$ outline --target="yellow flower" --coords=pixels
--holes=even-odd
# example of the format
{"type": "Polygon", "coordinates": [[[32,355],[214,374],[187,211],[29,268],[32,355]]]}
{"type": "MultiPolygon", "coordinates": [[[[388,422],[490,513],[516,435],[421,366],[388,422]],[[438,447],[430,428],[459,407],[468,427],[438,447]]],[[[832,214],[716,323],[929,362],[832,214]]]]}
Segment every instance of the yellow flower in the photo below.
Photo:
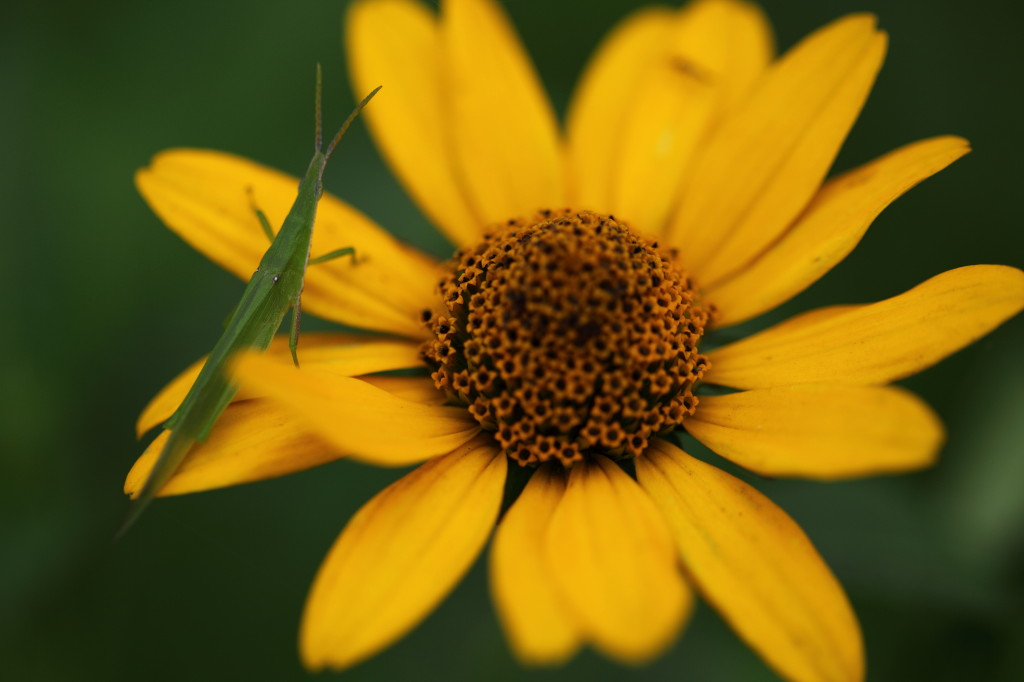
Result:
{"type": "MultiPolygon", "coordinates": [[[[306,605],[300,651],[308,668],[345,668],[382,650],[420,622],[455,585],[481,551],[498,520],[509,466],[533,473],[497,527],[489,562],[493,595],[512,647],[525,663],[558,663],[588,643],[616,660],[638,664],[659,654],[679,635],[698,591],[760,656],[783,677],[799,680],[858,680],[864,675],[860,628],[841,588],[796,522],[748,484],[680,450],[672,433],[686,432],[718,454],[760,475],[833,479],[916,469],[931,464],[944,437],[940,422],[920,398],[888,384],[930,366],[996,327],[1024,307],[1024,272],[988,264],[955,269],[883,302],[814,310],[736,342],[713,346],[715,330],[756,317],[806,289],[853,249],[873,219],[896,197],[969,151],[965,140],[945,136],[913,143],[826,182],[825,176],[873,84],[887,45],[872,16],[847,16],[815,32],[778,59],[761,11],[741,0],[699,0],[679,10],[642,9],[619,25],[593,58],[573,99],[564,136],[514,31],[493,0],[444,0],[439,16],[414,0],[358,0],[348,16],[346,39],[356,91],[386,85],[365,116],[392,169],[423,210],[460,250],[444,265],[398,242],[347,203],[323,196],[311,255],[354,244],[360,259],[310,267],[303,302],[312,313],[380,335],[306,334],[300,343],[301,371],[291,368],[284,343],[239,359],[234,370],[242,388],[207,442],[196,448],[160,494],[173,495],[274,477],[345,457],[386,466],[425,463],[373,498],[349,522],[321,567],[306,605]],[[427,365],[433,377],[381,373],[427,365]]],[[[296,179],[222,152],[172,149],[137,175],[139,190],[165,222],[196,248],[242,278],[248,277],[266,246],[247,190],[277,225],[294,198],[296,179]]],[[[197,365],[160,392],[139,418],[140,434],[167,419],[196,375],[197,365]]],[[[163,442],[161,435],[130,471],[125,491],[136,493],[163,442]]]]}

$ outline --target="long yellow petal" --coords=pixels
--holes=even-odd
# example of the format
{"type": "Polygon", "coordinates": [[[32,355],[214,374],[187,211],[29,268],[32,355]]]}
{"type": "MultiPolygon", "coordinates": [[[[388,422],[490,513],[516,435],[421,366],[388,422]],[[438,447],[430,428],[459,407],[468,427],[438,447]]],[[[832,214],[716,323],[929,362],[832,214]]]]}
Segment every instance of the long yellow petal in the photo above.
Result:
{"type": "Polygon", "coordinates": [[[697,412],[685,422],[686,430],[713,451],[748,469],[767,476],[797,476],[828,480],[911,470],[931,465],[944,439],[944,430],[940,420],[926,403],[908,391],[895,387],[835,386],[812,384],[701,397],[697,412]]]}
{"type": "MultiPolygon", "coordinates": [[[[345,454],[308,431],[298,428],[289,411],[266,400],[257,399],[234,403],[227,408],[206,441],[195,445],[175,473],[159,492],[159,497],[207,490],[271,478],[300,471],[338,459],[345,454]]],[[[125,493],[135,497],[145,482],[163,447],[169,432],[165,431],[153,441],[132,467],[124,484],[125,493]]]]}
{"type": "Polygon", "coordinates": [[[786,513],[750,486],[722,471],[692,457],[664,441],[656,440],[645,456],[637,459],[637,478],[668,521],[685,568],[704,597],[712,604],[743,640],[785,679],[803,682],[856,682],[864,677],[863,647],[858,624],[843,590],[804,533],[786,513]]]}
{"type": "Polygon", "coordinates": [[[543,466],[535,472],[520,496],[506,514],[497,530],[490,556],[490,579],[493,597],[505,631],[518,658],[526,664],[548,665],[561,663],[573,655],[582,644],[582,632],[554,585],[553,573],[563,568],[547,562],[545,541],[551,517],[563,496],[566,484],[563,473],[543,466]]]}
{"type": "Polygon", "coordinates": [[[829,181],[816,196],[805,212],[787,234],[751,265],[706,292],[707,299],[714,302],[720,312],[715,322],[718,327],[741,322],[785,302],[811,285],[853,250],[874,219],[892,202],[916,184],[936,173],[970,151],[967,141],[959,137],[945,136],[910,144],[829,181]]]}
{"type": "MultiPolygon", "coordinates": [[[[183,239],[219,265],[248,281],[269,244],[252,207],[253,200],[276,229],[281,225],[296,196],[298,179],[230,154],[206,150],[178,149],[165,151],[154,157],[149,167],[138,170],[134,179],[140,192],[160,218],[183,239]]],[[[420,312],[434,303],[435,267],[428,258],[400,244],[364,215],[326,192],[319,205],[311,250],[312,258],[349,245],[356,249],[356,263],[347,257],[308,267],[302,301],[305,309],[319,316],[355,326],[419,338],[426,334],[418,321],[420,312]]]]}
{"type": "Polygon", "coordinates": [[[430,461],[379,493],[352,518],[324,560],[308,596],[299,639],[302,659],[309,669],[345,668],[367,658],[397,640],[427,616],[464,575],[484,545],[500,509],[506,472],[506,458],[490,443],[472,442],[452,454],[430,461]]]}
{"type": "Polygon", "coordinates": [[[285,362],[272,359],[257,353],[241,353],[232,364],[231,373],[242,386],[248,386],[289,409],[298,423],[355,459],[385,466],[402,466],[449,452],[470,440],[479,430],[479,426],[465,409],[432,405],[401,399],[358,379],[338,376],[317,368],[297,369],[285,362]]]}
{"type": "MultiPolygon", "coordinates": [[[[621,148],[620,135],[635,108],[635,100],[643,75],[664,55],[673,23],[674,13],[666,8],[648,7],[637,11],[621,22],[602,43],[589,62],[572,99],[567,119],[567,160],[570,175],[571,205],[603,213],[613,213],[613,179],[621,148]]],[[[632,221],[634,217],[622,215],[623,219],[632,221]]]]}
{"type": "Polygon", "coordinates": [[[372,375],[374,376],[361,376],[360,380],[405,400],[434,405],[444,405],[447,401],[446,395],[435,387],[433,380],[428,377],[388,376],[372,375]]]}
{"type": "Polygon", "coordinates": [[[760,79],[775,55],[774,37],[769,20],[758,4],[744,0],[694,0],[680,11],[680,27],[683,32],[677,35],[677,42],[683,50],[681,54],[685,57],[688,49],[707,58],[706,65],[724,76],[723,80],[714,84],[722,90],[721,110],[729,111],[747,98],[756,82],[760,79]]]}
{"type": "MultiPolygon", "coordinates": [[[[323,333],[302,334],[299,344],[300,362],[306,366],[318,366],[342,376],[352,376],[421,366],[417,344],[393,339],[385,339],[349,334],[323,333]]],[[[148,403],[137,420],[136,431],[139,437],[169,418],[181,403],[200,372],[205,361],[205,357],[190,366],[171,381],[148,403]]],[[[290,358],[287,334],[274,337],[266,352],[269,356],[280,358],[290,358]]],[[[248,387],[236,393],[232,401],[239,401],[261,396],[248,387]]]]}
{"type": "Polygon", "coordinates": [[[744,266],[773,242],[791,223],[815,193],[866,98],[885,54],[886,36],[876,31],[874,17],[854,14],[829,25],[806,38],[769,69],[749,99],[717,128],[714,138],[703,149],[681,194],[680,207],[666,239],[671,245],[679,247],[684,266],[706,287],[744,266]]]}
{"type": "Polygon", "coordinates": [[[636,91],[627,101],[628,112],[620,127],[604,132],[619,145],[611,176],[612,212],[640,230],[657,235],[662,233],[671,210],[675,208],[679,190],[696,149],[729,106],[744,96],[773,56],[770,30],[762,11],[752,4],[736,0],[699,0],[687,6],[677,14],[662,50],[637,80],[636,91]]]}
{"type": "Polygon", "coordinates": [[[346,22],[345,41],[352,80],[358,98],[380,84],[386,85],[364,114],[375,139],[395,174],[423,211],[459,246],[479,240],[483,226],[472,213],[455,171],[453,149],[447,135],[441,73],[441,42],[438,20],[422,3],[411,0],[361,0],[351,5],[346,22]]]}
{"type": "Polygon", "coordinates": [[[692,606],[692,597],[679,572],[670,535],[659,513],[632,479],[607,458],[599,457],[594,462],[578,464],[572,468],[567,489],[552,518],[547,538],[548,563],[555,568],[552,575],[586,635],[602,652],[620,661],[637,664],[647,661],[663,651],[676,637],[692,606]]]}
{"type": "Polygon", "coordinates": [[[839,304],[810,310],[793,316],[775,325],[773,329],[777,331],[795,332],[800,329],[819,324],[830,318],[857,310],[862,305],[850,304],[839,304]]]}
{"type": "Polygon", "coordinates": [[[511,218],[531,215],[541,208],[559,208],[565,204],[563,158],[555,116],[531,63],[504,12],[494,0],[441,0],[441,12],[444,89],[442,95],[450,116],[444,127],[454,146],[461,178],[468,189],[476,214],[489,223],[503,222],[511,218]]]}
{"type": "Polygon", "coordinates": [[[887,383],[921,371],[988,333],[1024,308],[1024,272],[1008,266],[976,264],[939,274],[905,293],[877,303],[855,307],[802,324],[789,325],[785,323],[708,353],[711,367],[705,375],[707,382],[739,388],[763,388],[818,382],[865,385],[887,383]]]}

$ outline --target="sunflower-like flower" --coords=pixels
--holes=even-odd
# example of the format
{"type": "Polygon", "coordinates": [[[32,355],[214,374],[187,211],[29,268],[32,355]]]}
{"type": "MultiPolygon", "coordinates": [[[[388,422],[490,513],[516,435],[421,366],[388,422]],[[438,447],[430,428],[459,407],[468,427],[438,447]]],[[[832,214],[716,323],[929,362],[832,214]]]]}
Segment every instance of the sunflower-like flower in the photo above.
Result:
{"type": "MultiPolygon", "coordinates": [[[[827,181],[825,176],[870,91],[886,50],[886,37],[867,14],[842,17],[775,59],[769,26],[759,9],[741,0],[698,0],[681,10],[641,9],[616,28],[590,63],[571,104],[564,135],[512,27],[493,0],[443,0],[439,15],[414,0],[358,0],[348,15],[346,41],[356,91],[387,86],[365,115],[383,154],[414,200],[458,249],[443,265],[392,238],[365,216],[332,195],[322,197],[311,256],[352,244],[358,258],[310,267],[303,302],[313,313],[378,335],[308,334],[300,342],[301,371],[289,366],[285,344],[238,358],[233,371],[242,388],[207,441],[195,449],[160,494],[182,494],[282,475],[345,457],[386,466],[421,465],[373,498],[349,521],[319,571],[305,608],[300,652],[308,668],[344,668],[371,656],[413,628],[442,600],[476,559],[496,526],[489,568],[494,599],[513,650],[525,663],[558,663],[588,643],[615,660],[637,663],[658,655],[679,635],[698,591],[763,659],[783,677],[799,680],[858,680],[864,675],[860,628],[841,587],[796,522],[750,485],[679,448],[683,431],[726,459],[761,475],[833,479],[911,470],[931,465],[943,440],[943,427],[926,403],[890,383],[922,370],[993,329],[1024,307],[1024,273],[1009,267],[979,264],[946,272],[886,301],[813,310],[736,342],[715,345],[715,332],[770,310],[808,287],[851,252],[874,218],[896,197],[969,151],[963,138],[940,137],[913,143],[827,181]],[[530,475],[520,495],[505,493],[511,467],[530,475]]],[[[245,279],[267,246],[249,196],[279,225],[294,198],[296,179],[226,153],[172,149],[137,175],[139,190],[167,225],[205,255],[245,279]]],[[[171,415],[198,370],[197,365],[169,385],[144,411],[137,427],[142,434],[171,415]]],[[[126,492],[137,492],[164,440],[160,435],[127,476],[126,492]]]]}

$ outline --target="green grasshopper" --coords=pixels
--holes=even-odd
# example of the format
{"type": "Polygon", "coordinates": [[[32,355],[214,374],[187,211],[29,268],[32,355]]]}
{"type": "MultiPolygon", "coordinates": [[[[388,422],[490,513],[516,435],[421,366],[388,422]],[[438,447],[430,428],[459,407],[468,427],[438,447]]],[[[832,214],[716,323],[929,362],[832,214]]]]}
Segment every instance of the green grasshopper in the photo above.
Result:
{"type": "Polygon", "coordinates": [[[292,310],[289,344],[294,364],[298,367],[297,348],[301,310],[300,301],[307,266],[343,256],[355,256],[353,247],[339,249],[310,260],[309,254],[317,207],[323,191],[322,179],[327,161],[354,119],[380,89],[376,88],[356,106],[324,152],[321,119],[322,74],[317,64],[316,91],[316,134],[314,155],[299,185],[297,197],[275,238],[265,214],[253,205],[263,230],[273,240],[248,283],[237,306],[226,322],[224,331],[216,343],[195,382],[176,411],[164,425],[171,433],[119,532],[118,538],[138,519],[144,509],[174,473],[196,442],[203,442],[237,391],[237,386],[228,381],[225,370],[230,356],[239,350],[249,348],[266,349],[288,310],[292,310]]]}

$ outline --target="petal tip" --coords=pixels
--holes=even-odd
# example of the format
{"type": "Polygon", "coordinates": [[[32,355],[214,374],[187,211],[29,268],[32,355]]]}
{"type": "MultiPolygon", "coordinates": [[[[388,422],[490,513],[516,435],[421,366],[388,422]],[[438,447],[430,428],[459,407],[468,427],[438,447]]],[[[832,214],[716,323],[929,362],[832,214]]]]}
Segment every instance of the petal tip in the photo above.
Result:
{"type": "Polygon", "coordinates": [[[836,20],[835,25],[855,26],[861,30],[876,30],[879,22],[878,17],[874,12],[855,12],[843,16],[836,20]]]}
{"type": "Polygon", "coordinates": [[[326,657],[319,652],[315,650],[315,646],[309,640],[309,636],[305,633],[305,626],[299,640],[299,656],[301,664],[307,673],[314,674],[323,672],[329,665],[326,657]]]}
{"type": "Polygon", "coordinates": [[[126,476],[123,486],[123,493],[131,499],[136,498],[144,480],[144,476],[140,468],[140,463],[143,458],[139,458],[133,465],[126,476]]]}
{"type": "Polygon", "coordinates": [[[144,166],[137,169],[136,170],[133,175],[133,180],[136,187],[140,192],[142,188],[142,185],[145,181],[146,177],[151,173],[149,166],[144,166]]]}
{"type": "Polygon", "coordinates": [[[972,147],[970,142],[968,139],[958,135],[948,135],[943,137],[948,140],[952,143],[956,143],[960,145],[967,151],[972,151],[972,147]]]}
{"type": "Polygon", "coordinates": [[[973,151],[970,141],[963,137],[956,135],[941,135],[928,139],[928,141],[942,148],[945,154],[948,154],[949,160],[947,165],[952,163],[973,151]]]}

